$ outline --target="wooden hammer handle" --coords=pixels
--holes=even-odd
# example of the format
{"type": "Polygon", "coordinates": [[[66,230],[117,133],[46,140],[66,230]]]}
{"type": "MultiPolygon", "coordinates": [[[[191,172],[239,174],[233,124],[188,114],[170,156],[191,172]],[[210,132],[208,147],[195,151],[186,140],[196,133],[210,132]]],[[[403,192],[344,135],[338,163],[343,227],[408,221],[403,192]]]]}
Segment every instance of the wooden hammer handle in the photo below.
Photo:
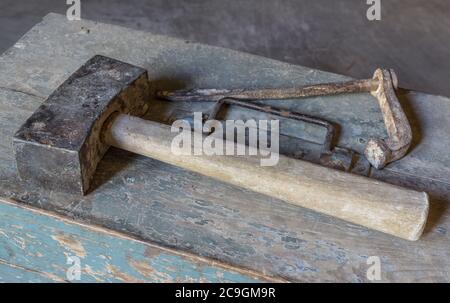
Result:
{"type": "Polygon", "coordinates": [[[171,132],[170,126],[130,116],[119,114],[105,130],[103,140],[110,145],[152,158],[232,184],[328,215],[408,240],[418,240],[423,231],[427,219],[429,206],[427,193],[407,189],[364,177],[347,173],[280,155],[278,164],[270,167],[260,167],[260,159],[255,156],[208,156],[174,155],[171,150],[172,140],[176,134],[171,132]]]}

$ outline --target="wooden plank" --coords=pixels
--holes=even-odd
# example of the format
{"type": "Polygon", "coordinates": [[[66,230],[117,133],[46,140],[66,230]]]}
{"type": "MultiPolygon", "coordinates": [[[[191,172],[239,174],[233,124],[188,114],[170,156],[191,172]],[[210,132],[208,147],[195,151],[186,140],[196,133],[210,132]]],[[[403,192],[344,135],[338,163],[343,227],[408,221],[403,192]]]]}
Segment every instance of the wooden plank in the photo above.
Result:
{"type": "MultiPolygon", "coordinates": [[[[449,126],[450,101],[446,98],[406,92],[400,96],[409,118],[416,121],[414,148],[408,157],[374,177],[426,190],[432,194],[430,219],[423,238],[418,243],[410,243],[309,211],[149,159],[112,148],[102,161],[95,177],[94,191],[84,198],[33,188],[21,183],[17,178],[9,140],[25,117],[74,71],[93,55],[100,53],[147,68],[153,85],[163,89],[222,86],[227,88],[240,87],[288,86],[347,79],[340,76],[223,49],[196,44],[89,21],[68,22],[64,16],[51,14],[25,36],[10,50],[0,58],[0,107],[2,140],[0,146],[0,196],[55,212],[82,222],[102,226],[147,241],[205,256],[248,269],[256,269],[270,276],[282,277],[294,281],[366,281],[367,260],[368,256],[379,256],[382,262],[382,281],[448,281],[450,274],[450,238],[449,184],[450,160],[447,156],[450,138],[442,134],[449,126]],[[404,176],[412,176],[410,181],[404,176]]],[[[360,150],[364,147],[364,139],[373,136],[383,136],[384,128],[376,102],[368,95],[357,95],[284,102],[278,105],[326,118],[342,126],[338,144],[360,150]]],[[[177,109],[152,100],[152,115],[164,119],[177,109]]],[[[202,109],[206,104],[197,104],[190,109],[202,109]]]]}
{"type": "Polygon", "coordinates": [[[25,268],[18,267],[10,264],[4,263],[0,259],[0,283],[48,283],[55,282],[55,280],[50,278],[46,274],[37,272],[36,271],[25,268]]]}
{"type": "Polygon", "coordinates": [[[250,282],[267,281],[264,277],[256,273],[234,269],[230,266],[188,254],[174,251],[132,239],[120,234],[101,229],[78,224],[51,214],[17,205],[10,201],[0,200],[0,282],[154,282],[250,282]],[[73,265],[72,261],[68,263],[68,257],[79,257],[81,271],[79,280],[68,280],[67,273],[73,265]]]}

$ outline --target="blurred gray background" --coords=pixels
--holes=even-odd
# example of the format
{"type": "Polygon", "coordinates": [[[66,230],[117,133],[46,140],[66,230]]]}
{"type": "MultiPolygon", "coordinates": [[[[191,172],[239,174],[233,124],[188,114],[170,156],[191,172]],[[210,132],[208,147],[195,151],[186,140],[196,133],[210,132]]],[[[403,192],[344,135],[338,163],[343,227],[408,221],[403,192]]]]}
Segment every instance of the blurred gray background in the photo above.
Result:
{"type": "MultiPolygon", "coordinates": [[[[382,0],[382,20],[369,22],[366,17],[368,6],[365,0],[240,0],[147,0],[126,0],[82,0],[82,18],[120,25],[151,32],[243,51],[297,64],[360,78],[370,77],[376,67],[390,67],[396,69],[402,87],[443,95],[450,96],[450,0],[382,0]]],[[[65,0],[0,0],[0,53],[12,45],[48,12],[65,13],[68,7],[65,0]]]]}

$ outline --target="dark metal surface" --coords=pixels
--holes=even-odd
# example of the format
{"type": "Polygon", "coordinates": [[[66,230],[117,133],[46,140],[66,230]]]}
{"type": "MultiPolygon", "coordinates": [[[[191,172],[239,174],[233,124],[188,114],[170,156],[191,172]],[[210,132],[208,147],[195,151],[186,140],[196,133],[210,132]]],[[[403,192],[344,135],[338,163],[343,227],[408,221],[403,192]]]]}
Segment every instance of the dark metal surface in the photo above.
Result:
{"type": "Polygon", "coordinates": [[[16,159],[19,175],[23,180],[47,189],[65,191],[73,193],[85,193],[89,188],[89,184],[99,161],[109,147],[100,141],[100,132],[104,122],[112,112],[132,113],[138,115],[144,114],[148,108],[146,104],[148,97],[147,73],[144,69],[109,58],[102,56],[95,56],[87,62],[73,74],[53,93],[49,97],[18,130],[14,137],[14,144],[16,159]]]}
{"type": "Polygon", "coordinates": [[[234,89],[222,89],[218,88],[208,89],[199,89],[168,91],[158,91],[157,96],[161,98],[173,101],[188,101],[192,102],[199,101],[218,101],[225,98],[241,100],[273,100],[294,99],[343,94],[369,92],[374,90],[379,86],[379,81],[372,79],[366,79],[364,80],[354,80],[345,82],[316,84],[291,88],[250,89],[252,88],[234,89]]]}
{"type": "Polygon", "coordinates": [[[387,70],[379,69],[374,73],[374,78],[379,83],[377,87],[370,92],[377,98],[386,128],[388,137],[383,139],[377,138],[371,138],[367,144],[364,153],[369,162],[376,168],[380,169],[384,168],[387,164],[398,160],[405,156],[411,146],[412,138],[412,132],[410,124],[406,116],[396,95],[397,83],[397,77],[393,70],[387,70]]]}
{"type": "MultiPolygon", "coordinates": [[[[240,107],[264,113],[270,116],[276,116],[280,118],[290,119],[303,122],[324,128],[326,131],[323,136],[323,141],[319,144],[322,148],[311,148],[310,143],[314,144],[318,142],[308,142],[309,141],[301,138],[298,145],[304,150],[300,151],[290,151],[282,146],[281,153],[297,158],[320,164],[329,167],[349,172],[353,172],[362,175],[368,175],[370,170],[370,164],[357,153],[349,149],[340,147],[334,147],[333,144],[336,140],[334,137],[335,131],[335,126],[327,120],[309,115],[291,111],[253,102],[249,102],[228,98],[223,98],[216,102],[212,109],[204,116],[206,120],[216,119],[220,111],[224,105],[236,105],[240,107]],[[308,149],[308,153],[304,153],[305,149],[308,149]]],[[[291,145],[296,146],[291,142],[283,141],[287,146],[291,145]]],[[[296,136],[289,136],[293,139],[300,139],[296,136]]]]}
{"type": "Polygon", "coordinates": [[[323,152],[330,152],[333,139],[334,129],[333,124],[323,119],[322,119],[308,115],[281,109],[265,105],[261,105],[257,103],[253,102],[245,102],[240,100],[236,100],[231,98],[223,98],[216,102],[213,108],[209,114],[207,114],[207,119],[211,120],[216,119],[218,113],[224,104],[235,105],[245,108],[262,112],[267,113],[267,114],[309,123],[325,128],[326,132],[324,140],[322,144],[323,146],[323,152]]]}

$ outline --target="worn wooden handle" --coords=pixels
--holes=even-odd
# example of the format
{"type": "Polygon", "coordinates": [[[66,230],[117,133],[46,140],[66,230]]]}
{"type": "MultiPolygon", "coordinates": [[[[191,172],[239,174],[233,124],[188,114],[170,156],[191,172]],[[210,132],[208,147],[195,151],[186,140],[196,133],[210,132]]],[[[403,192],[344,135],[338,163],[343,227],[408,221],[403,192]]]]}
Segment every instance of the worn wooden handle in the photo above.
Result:
{"type": "Polygon", "coordinates": [[[176,155],[171,152],[172,138],[177,134],[171,133],[170,126],[125,115],[118,115],[105,131],[104,140],[110,145],[146,156],[260,193],[303,207],[376,230],[412,241],[418,240],[423,231],[428,215],[429,203],[427,194],[404,188],[368,178],[347,173],[280,155],[278,164],[270,167],[260,167],[260,158],[253,156],[184,156],[176,155]]]}

